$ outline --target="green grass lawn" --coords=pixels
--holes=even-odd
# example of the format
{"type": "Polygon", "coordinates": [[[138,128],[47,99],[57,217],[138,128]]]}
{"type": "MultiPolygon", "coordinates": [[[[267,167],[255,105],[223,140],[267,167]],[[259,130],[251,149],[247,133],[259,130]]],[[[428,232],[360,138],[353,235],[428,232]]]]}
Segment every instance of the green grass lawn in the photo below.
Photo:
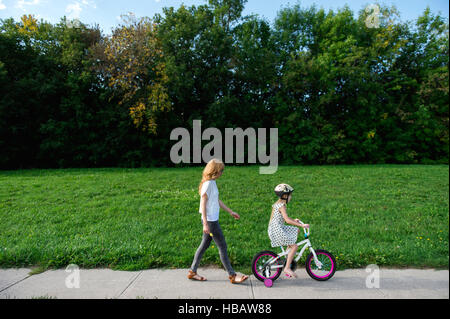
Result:
{"type": "MultiPolygon", "coordinates": [[[[85,268],[106,267],[124,270],[136,270],[159,267],[176,268],[188,268],[202,236],[197,189],[203,168],[156,169],[89,169],[6,171],[0,172],[0,267],[22,267],[61,268],[73,263],[85,268]]],[[[222,178],[217,181],[221,199],[242,217],[238,222],[222,210],[220,220],[228,245],[230,258],[236,270],[249,272],[253,255],[261,250],[271,249],[267,228],[272,204],[276,199],[272,188],[284,181],[295,188],[293,200],[288,207],[288,214],[311,225],[311,240],[313,248],[330,250],[337,258],[339,269],[360,267],[370,264],[398,267],[432,267],[448,269],[449,255],[449,167],[444,165],[365,165],[361,166],[281,166],[275,175],[259,175],[258,167],[227,167],[222,178]]],[[[221,265],[218,251],[215,246],[204,254],[202,265],[211,264],[221,265]]]]}

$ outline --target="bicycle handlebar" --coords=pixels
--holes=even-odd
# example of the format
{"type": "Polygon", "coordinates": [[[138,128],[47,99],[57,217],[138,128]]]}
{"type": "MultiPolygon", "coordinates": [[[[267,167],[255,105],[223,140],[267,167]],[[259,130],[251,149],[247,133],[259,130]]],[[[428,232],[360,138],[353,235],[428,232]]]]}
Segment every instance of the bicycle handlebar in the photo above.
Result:
{"type": "MultiPolygon", "coordinates": [[[[308,227],[307,230],[304,228],[303,227],[304,234],[308,236],[309,238],[310,230],[308,227]]],[[[306,224],[304,223],[303,223],[300,219],[299,222],[302,224],[306,224]]]]}

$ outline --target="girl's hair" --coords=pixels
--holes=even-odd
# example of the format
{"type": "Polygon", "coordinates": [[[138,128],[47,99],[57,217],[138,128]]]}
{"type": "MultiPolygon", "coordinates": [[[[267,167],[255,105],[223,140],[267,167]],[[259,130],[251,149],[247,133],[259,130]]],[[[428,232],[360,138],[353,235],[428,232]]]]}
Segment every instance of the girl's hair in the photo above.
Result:
{"type": "MultiPolygon", "coordinates": [[[[269,224],[272,220],[274,213],[275,209],[273,206],[271,216],[269,222],[269,224]]],[[[289,199],[289,195],[287,199],[285,199],[279,198],[285,201],[287,204],[287,200],[289,199]]],[[[273,204],[276,205],[274,204],[278,202],[278,201],[273,204]]]]}
{"type": "Polygon", "coordinates": [[[199,185],[199,193],[201,196],[201,192],[202,186],[204,182],[209,180],[216,179],[224,169],[225,167],[224,163],[221,160],[217,159],[212,159],[212,160],[208,162],[208,163],[204,169],[202,175],[202,179],[199,185]]]}
{"type": "Polygon", "coordinates": [[[273,207],[272,206],[272,211],[271,216],[269,222],[269,224],[272,220],[275,208],[273,207]]]}

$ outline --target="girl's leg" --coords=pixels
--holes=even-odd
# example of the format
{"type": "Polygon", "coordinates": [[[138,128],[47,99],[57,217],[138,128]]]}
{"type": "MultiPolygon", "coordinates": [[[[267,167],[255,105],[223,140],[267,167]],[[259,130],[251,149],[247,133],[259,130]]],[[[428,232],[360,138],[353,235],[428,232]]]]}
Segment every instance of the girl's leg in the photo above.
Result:
{"type": "Polygon", "coordinates": [[[236,274],[234,270],[231,265],[227,252],[227,245],[223,234],[219,224],[218,222],[209,222],[210,229],[212,234],[213,234],[213,238],[219,250],[219,253],[221,261],[229,275],[231,276],[236,274]]]}
{"type": "Polygon", "coordinates": [[[293,275],[293,272],[290,266],[294,258],[296,252],[298,248],[299,247],[295,244],[287,247],[291,248],[290,249],[290,251],[289,251],[286,263],[286,267],[285,267],[284,271],[290,275],[293,275]]]}
{"type": "Polygon", "coordinates": [[[195,254],[193,262],[191,266],[191,270],[196,273],[201,259],[203,255],[206,250],[210,245],[211,241],[211,236],[203,233],[202,241],[195,254]]]}

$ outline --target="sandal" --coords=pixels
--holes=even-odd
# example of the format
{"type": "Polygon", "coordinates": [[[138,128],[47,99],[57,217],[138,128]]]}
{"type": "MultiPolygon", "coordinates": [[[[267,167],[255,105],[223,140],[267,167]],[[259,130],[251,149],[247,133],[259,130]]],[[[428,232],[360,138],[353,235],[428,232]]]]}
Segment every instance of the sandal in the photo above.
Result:
{"type": "Polygon", "coordinates": [[[245,275],[242,275],[239,280],[236,280],[237,275],[235,274],[231,276],[229,276],[229,278],[231,283],[234,284],[240,284],[247,280],[249,277],[245,275]]]}
{"type": "Polygon", "coordinates": [[[188,279],[198,281],[206,281],[208,280],[204,277],[200,276],[195,272],[194,272],[191,270],[189,270],[188,277],[188,279]]]}
{"type": "Polygon", "coordinates": [[[286,277],[291,278],[298,278],[294,272],[290,271],[290,273],[285,271],[284,272],[286,277]]]}

